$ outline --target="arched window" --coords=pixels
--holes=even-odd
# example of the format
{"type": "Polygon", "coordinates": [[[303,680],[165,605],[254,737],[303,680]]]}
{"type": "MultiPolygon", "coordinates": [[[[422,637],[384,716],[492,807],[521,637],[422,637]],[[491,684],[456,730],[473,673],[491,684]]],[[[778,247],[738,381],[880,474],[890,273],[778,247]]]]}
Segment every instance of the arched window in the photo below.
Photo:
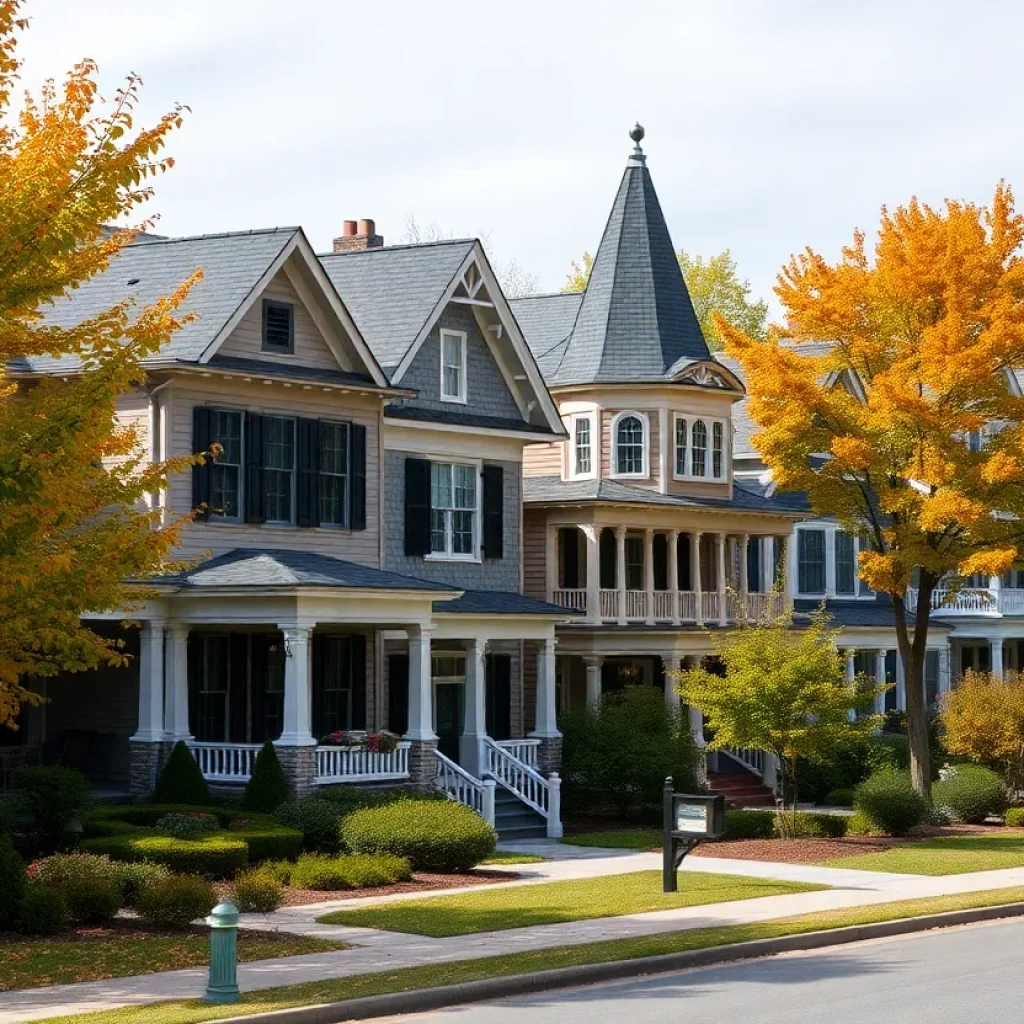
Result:
{"type": "Polygon", "coordinates": [[[615,470],[618,475],[644,476],[645,433],[643,420],[636,414],[628,413],[620,415],[615,427],[615,470]]]}
{"type": "Polygon", "coordinates": [[[704,477],[707,473],[707,463],[708,433],[706,423],[702,420],[695,420],[693,424],[692,439],[691,474],[696,477],[704,477]]]}

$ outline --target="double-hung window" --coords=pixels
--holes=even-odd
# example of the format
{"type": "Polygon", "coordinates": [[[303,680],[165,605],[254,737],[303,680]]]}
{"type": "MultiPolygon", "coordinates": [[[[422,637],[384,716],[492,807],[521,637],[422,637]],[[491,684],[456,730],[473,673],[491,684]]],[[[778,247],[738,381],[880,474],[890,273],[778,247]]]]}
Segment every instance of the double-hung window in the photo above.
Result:
{"type": "Polygon", "coordinates": [[[434,462],[431,466],[431,554],[447,556],[474,557],[476,549],[475,544],[477,509],[477,483],[478,471],[476,465],[440,463],[434,462]]]}
{"type": "Polygon", "coordinates": [[[467,337],[465,333],[443,329],[440,332],[440,397],[442,401],[463,403],[467,402],[467,382],[466,378],[467,364],[467,337]]]}
{"type": "Polygon", "coordinates": [[[290,418],[274,416],[263,416],[264,504],[266,522],[291,524],[294,520],[295,458],[295,421],[290,418]]]}
{"type": "Polygon", "coordinates": [[[675,419],[675,475],[681,477],[687,474],[688,423],[685,418],[679,417],[675,419]]]}
{"type": "Polygon", "coordinates": [[[615,471],[617,475],[630,476],[643,476],[645,467],[645,436],[644,421],[636,414],[628,413],[620,416],[616,422],[614,435],[615,441],[615,471]]]}
{"type": "Polygon", "coordinates": [[[675,418],[674,445],[674,474],[677,479],[692,479],[725,480],[727,476],[726,420],[717,420],[701,418],[689,419],[678,414],[675,418]]]}
{"type": "Polygon", "coordinates": [[[699,419],[694,421],[692,429],[691,468],[691,475],[695,477],[703,477],[707,475],[708,430],[705,421],[699,419]]]}
{"type": "Polygon", "coordinates": [[[349,424],[323,421],[320,425],[320,467],[319,480],[320,524],[330,526],[345,526],[348,521],[349,445],[349,424]]]}
{"type": "Polygon", "coordinates": [[[803,594],[823,594],[825,589],[825,531],[817,529],[801,529],[797,531],[798,545],[798,591],[803,594]]]}
{"type": "Polygon", "coordinates": [[[723,423],[719,421],[712,422],[712,476],[716,479],[721,479],[723,475],[724,451],[724,436],[723,423]]]}
{"type": "Polygon", "coordinates": [[[835,532],[835,590],[837,594],[851,596],[856,593],[856,562],[854,538],[852,534],[840,530],[835,532]]]}
{"type": "Polygon", "coordinates": [[[237,411],[211,410],[211,434],[213,442],[221,446],[221,454],[210,466],[210,511],[212,516],[226,520],[238,520],[241,515],[242,439],[242,413],[237,411]]]}
{"type": "Polygon", "coordinates": [[[572,475],[578,477],[590,475],[593,471],[593,435],[592,420],[589,415],[580,415],[573,418],[573,428],[572,475]]]}

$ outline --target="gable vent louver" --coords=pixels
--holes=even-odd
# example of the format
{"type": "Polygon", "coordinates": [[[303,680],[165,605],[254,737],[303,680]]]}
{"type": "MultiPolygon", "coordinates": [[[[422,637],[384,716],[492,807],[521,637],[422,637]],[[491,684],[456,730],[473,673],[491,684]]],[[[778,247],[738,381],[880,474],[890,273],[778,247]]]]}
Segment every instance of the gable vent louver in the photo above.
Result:
{"type": "Polygon", "coordinates": [[[281,352],[291,352],[293,343],[293,311],[291,306],[281,303],[267,302],[264,307],[264,349],[281,352]]]}

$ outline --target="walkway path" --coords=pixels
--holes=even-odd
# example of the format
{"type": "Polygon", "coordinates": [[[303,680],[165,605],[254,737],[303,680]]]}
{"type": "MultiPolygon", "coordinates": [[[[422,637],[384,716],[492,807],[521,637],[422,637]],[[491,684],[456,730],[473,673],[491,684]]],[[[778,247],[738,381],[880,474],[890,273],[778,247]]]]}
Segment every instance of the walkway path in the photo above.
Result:
{"type": "MultiPolygon", "coordinates": [[[[901,875],[703,857],[683,864],[684,869],[818,882],[835,886],[831,889],[649,913],[540,926],[446,938],[434,938],[340,926],[316,925],[312,918],[336,906],[368,905],[372,900],[350,900],[280,911],[270,917],[273,926],[298,933],[336,937],[357,944],[358,948],[239,965],[239,985],[245,991],[439,962],[471,959],[521,951],[698,928],[758,922],[786,916],[909,899],[1024,885],[1024,868],[937,877],[901,875]]],[[[199,995],[205,986],[205,967],[158,974],[4,993],[0,998],[0,1024],[199,995]]],[[[560,847],[558,861],[522,866],[523,880],[511,884],[534,884],[556,878],[587,877],[660,867],[657,854],[605,851],[602,857],[563,856],[566,847],[560,847]]],[[[244,925],[268,927],[268,921],[258,915],[245,915],[244,925]]],[[[436,893],[408,894],[406,898],[426,898],[436,893]]]]}

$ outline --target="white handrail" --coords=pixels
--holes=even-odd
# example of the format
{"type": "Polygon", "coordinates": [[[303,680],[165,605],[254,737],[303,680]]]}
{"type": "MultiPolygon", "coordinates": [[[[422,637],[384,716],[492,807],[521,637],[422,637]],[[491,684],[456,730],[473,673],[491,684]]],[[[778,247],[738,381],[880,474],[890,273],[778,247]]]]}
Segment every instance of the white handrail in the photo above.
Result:
{"type": "Polygon", "coordinates": [[[408,741],[399,741],[395,749],[388,753],[373,751],[361,746],[342,747],[328,746],[317,746],[315,753],[315,768],[314,783],[319,784],[341,780],[366,781],[383,781],[409,778],[409,752],[411,745],[408,741]]]}
{"type": "Polygon", "coordinates": [[[626,602],[626,612],[625,617],[630,620],[643,619],[646,617],[646,595],[645,591],[639,590],[628,590],[625,592],[626,602]]]}
{"type": "Polygon", "coordinates": [[[557,773],[553,773],[546,779],[536,770],[487,737],[482,740],[485,757],[484,773],[491,777],[516,796],[524,803],[546,819],[548,838],[559,838],[563,835],[560,814],[560,780],[557,773]]]}
{"type": "Polygon", "coordinates": [[[447,794],[449,798],[471,808],[493,827],[495,819],[494,800],[494,779],[478,780],[445,755],[435,748],[434,752],[436,764],[435,786],[447,794]]]}
{"type": "Polygon", "coordinates": [[[765,755],[764,751],[753,748],[723,747],[722,751],[727,754],[751,772],[760,776],[764,774],[765,755]]]}
{"type": "Polygon", "coordinates": [[[574,610],[585,612],[587,609],[587,593],[586,589],[573,588],[563,588],[554,590],[552,603],[574,610]]]}
{"type": "Polygon", "coordinates": [[[531,767],[536,769],[538,751],[540,744],[540,739],[523,738],[525,739],[518,739],[494,741],[496,745],[506,750],[511,754],[531,767]]]}
{"type": "Polygon", "coordinates": [[[262,744],[226,743],[218,743],[199,741],[189,741],[188,746],[204,777],[207,781],[245,782],[249,780],[256,757],[262,744]]]}
{"type": "Polygon", "coordinates": [[[599,591],[600,603],[600,614],[602,619],[614,619],[618,618],[618,591],[613,589],[603,589],[599,591]]]}

